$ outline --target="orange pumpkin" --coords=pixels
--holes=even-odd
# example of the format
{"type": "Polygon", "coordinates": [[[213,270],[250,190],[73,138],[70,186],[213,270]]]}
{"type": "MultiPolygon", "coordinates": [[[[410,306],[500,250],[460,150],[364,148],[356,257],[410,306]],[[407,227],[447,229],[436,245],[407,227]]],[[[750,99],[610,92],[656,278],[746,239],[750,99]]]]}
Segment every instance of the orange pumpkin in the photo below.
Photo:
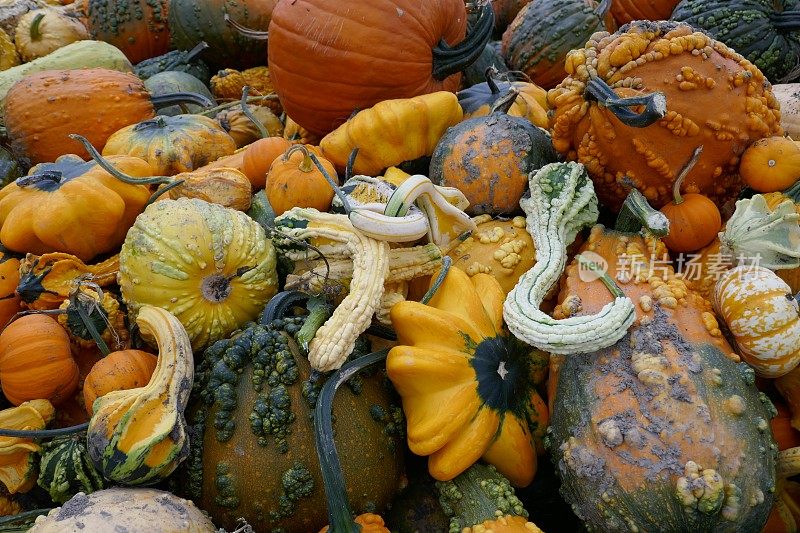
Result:
{"type": "Polygon", "coordinates": [[[292,145],[289,141],[280,137],[268,137],[256,141],[245,148],[243,158],[241,170],[248,178],[251,182],[254,191],[265,188],[268,173],[273,162],[288,150],[292,145]]]}
{"type": "Polygon", "coordinates": [[[19,259],[10,255],[10,252],[0,245],[0,333],[15,314],[21,310],[21,305],[20,298],[16,291],[20,278],[20,273],[19,271],[20,263],[19,259]]]}
{"type": "Polygon", "coordinates": [[[148,384],[156,366],[158,359],[155,355],[139,350],[123,350],[111,353],[96,363],[88,374],[84,383],[83,393],[84,403],[87,413],[92,414],[92,407],[96,399],[110,392],[122,390],[127,390],[144,386],[148,384]]]}
{"type": "Polygon", "coordinates": [[[800,144],[788,138],[780,136],[774,136],[761,139],[750,145],[745,151],[742,156],[739,168],[739,172],[744,183],[756,191],[765,193],[781,191],[790,187],[800,179],[800,144]]]}
{"type": "Polygon", "coordinates": [[[680,0],[614,0],[611,4],[611,12],[619,26],[635,20],[667,20],[680,0]]]}
{"type": "MultiPolygon", "coordinates": [[[[277,216],[294,207],[311,207],[323,212],[330,208],[334,192],[327,180],[314,163],[311,157],[312,150],[304,145],[296,145],[291,147],[280,157],[273,162],[267,175],[265,191],[270,204],[277,216]]],[[[317,155],[319,161],[333,179],[338,182],[338,177],[333,164],[317,155]]]]}
{"type": "Polygon", "coordinates": [[[79,369],[71,354],[69,337],[66,332],[55,319],[45,315],[35,314],[22,317],[8,325],[0,336],[0,384],[7,399],[15,406],[29,400],[46,399],[55,404],[59,404],[68,398],[78,387],[79,369]]]}

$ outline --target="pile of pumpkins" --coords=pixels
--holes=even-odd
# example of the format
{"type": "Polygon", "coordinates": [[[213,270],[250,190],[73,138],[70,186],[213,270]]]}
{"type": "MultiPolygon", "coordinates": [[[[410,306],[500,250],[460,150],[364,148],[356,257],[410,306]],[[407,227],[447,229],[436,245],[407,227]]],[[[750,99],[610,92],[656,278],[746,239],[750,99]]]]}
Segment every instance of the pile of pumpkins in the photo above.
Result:
{"type": "Polygon", "coordinates": [[[800,4],[796,1],[720,0],[426,0],[146,0],[10,0],[0,3],[0,453],[0,526],[41,531],[151,531],[156,522],[166,531],[540,531],[797,531],[800,526],[800,331],[800,82],[800,4]]]}

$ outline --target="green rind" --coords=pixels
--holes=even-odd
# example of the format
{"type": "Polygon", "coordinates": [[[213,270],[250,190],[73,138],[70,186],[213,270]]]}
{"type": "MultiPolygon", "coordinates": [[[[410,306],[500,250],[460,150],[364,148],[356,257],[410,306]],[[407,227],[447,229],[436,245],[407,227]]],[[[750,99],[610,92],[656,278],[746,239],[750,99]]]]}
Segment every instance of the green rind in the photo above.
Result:
{"type": "Polygon", "coordinates": [[[61,437],[42,443],[42,449],[38,485],[47,491],[52,499],[58,503],[63,503],[79,492],[87,494],[104,488],[105,482],[103,478],[95,468],[88,456],[85,439],[85,432],[78,435],[61,437]]]}

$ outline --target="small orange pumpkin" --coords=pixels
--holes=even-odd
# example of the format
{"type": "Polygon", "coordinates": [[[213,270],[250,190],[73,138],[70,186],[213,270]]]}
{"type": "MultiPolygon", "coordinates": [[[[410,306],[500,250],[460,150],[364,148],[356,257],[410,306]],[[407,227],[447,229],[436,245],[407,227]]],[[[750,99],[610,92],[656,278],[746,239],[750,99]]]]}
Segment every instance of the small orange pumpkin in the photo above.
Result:
{"type": "Polygon", "coordinates": [[[756,191],[765,193],[781,191],[788,188],[800,179],[800,144],[788,138],[780,136],[774,136],[760,139],[749,146],[742,155],[739,172],[744,183],[756,191]]]}
{"type": "MultiPolygon", "coordinates": [[[[320,211],[327,211],[330,207],[334,192],[327,180],[316,166],[311,158],[312,149],[304,145],[296,145],[291,147],[280,157],[273,162],[267,175],[265,191],[270,204],[278,216],[294,207],[314,208],[320,211]]],[[[338,183],[338,177],[333,164],[320,156],[316,157],[331,177],[338,183]]]]}
{"type": "Polygon", "coordinates": [[[127,390],[144,386],[148,384],[156,366],[158,360],[155,355],[139,350],[122,350],[111,353],[96,363],[88,374],[84,383],[83,393],[84,403],[87,413],[92,414],[92,407],[96,399],[112,391],[127,390]]]}
{"type": "Polygon", "coordinates": [[[280,137],[268,137],[256,141],[248,146],[244,151],[243,160],[241,170],[250,180],[254,190],[262,189],[266,186],[267,175],[273,162],[288,150],[292,145],[289,141],[280,137]]]}
{"type": "Polygon", "coordinates": [[[56,405],[69,398],[78,386],[79,369],[71,354],[69,336],[56,320],[46,315],[34,314],[22,317],[8,325],[0,336],[0,384],[7,399],[15,406],[29,400],[46,399],[56,405]]]}

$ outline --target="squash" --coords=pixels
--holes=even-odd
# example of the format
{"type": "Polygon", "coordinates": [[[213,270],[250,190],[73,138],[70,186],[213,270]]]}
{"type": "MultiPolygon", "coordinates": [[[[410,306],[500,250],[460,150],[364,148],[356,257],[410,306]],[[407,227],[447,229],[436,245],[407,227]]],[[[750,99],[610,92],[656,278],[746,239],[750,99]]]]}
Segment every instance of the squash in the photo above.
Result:
{"type": "MultiPolygon", "coordinates": [[[[213,96],[205,84],[199,79],[189,73],[172,70],[167,70],[155,74],[144,80],[144,86],[151,95],[155,97],[176,93],[188,92],[202,95],[213,102],[213,96]]],[[[158,109],[158,115],[174,116],[187,113],[199,113],[203,112],[203,106],[190,103],[182,103],[178,105],[172,105],[158,109]]]]}
{"type": "Polygon", "coordinates": [[[777,3],[765,0],[738,0],[733,4],[724,0],[683,0],[677,4],[671,16],[671,20],[689,23],[695,28],[708,34],[714,39],[735,50],[758,67],[770,81],[778,83],[795,69],[800,58],[800,42],[797,38],[797,31],[800,27],[797,17],[798,3],[793,0],[788,0],[777,3]],[[745,24],[748,31],[740,31],[745,24]]]}
{"type": "MultiPolygon", "coordinates": [[[[313,208],[323,212],[329,210],[334,192],[324,176],[311,159],[309,150],[303,145],[296,145],[287,149],[283,155],[274,160],[267,175],[265,189],[268,200],[276,215],[280,215],[294,207],[313,208]]],[[[324,158],[318,160],[338,184],[338,177],[332,163],[324,158]]]]}
{"type": "Polygon", "coordinates": [[[386,363],[387,373],[402,399],[407,422],[408,446],[416,455],[429,456],[428,471],[437,480],[451,480],[481,458],[493,465],[516,486],[526,486],[533,480],[537,465],[536,448],[548,424],[547,408],[532,385],[528,357],[529,349],[504,333],[502,305],[504,294],[498,282],[487,274],[477,274],[471,278],[458,268],[451,268],[442,279],[440,274],[435,294],[426,303],[400,302],[390,309],[392,324],[398,336],[398,345],[390,350],[386,363]]]}
{"type": "Polygon", "coordinates": [[[155,175],[171,176],[183,172],[189,172],[221,157],[232,154],[236,148],[235,142],[215,120],[204,116],[203,115],[159,116],[122,128],[109,137],[102,151],[102,156],[126,155],[140,157],[149,163],[155,175]]]}
{"type": "MultiPolygon", "coordinates": [[[[79,148],[66,139],[69,134],[79,134],[87,137],[96,148],[101,150],[110,136],[123,127],[151,118],[155,115],[154,105],[171,104],[177,101],[193,101],[201,105],[213,104],[208,99],[200,95],[184,94],[153,97],[148,93],[142,81],[134,75],[107,69],[83,69],[40,72],[27,76],[11,88],[6,96],[5,121],[12,151],[36,163],[52,161],[79,148]]],[[[78,155],[89,157],[85,150],[78,150],[78,155]]]]}
{"type": "MultiPolygon", "coordinates": [[[[10,494],[28,491],[35,486],[38,472],[38,463],[35,454],[41,450],[40,445],[25,437],[0,437],[0,481],[10,494]]],[[[37,399],[23,403],[17,407],[0,410],[0,428],[15,430],[41,430],[55,417],[55,410],[48,400],[37,399]]]]}
{"type": "Polygon", "coordinates": [[[789,83],[787,84],[774,84],[772,88],[775,98],[780,103],[781,117],[781,125],[786,134],[796,140],[800,140],[800,83],[789,83]]]}
{"type": "MultiPolygon", "coordinates": [[[[636,302],[637,321],[631,330],[615,345],[581,357],[564,356],[560,369],[547,445],[562,483],[561,494],[587,526],[602,531],[634,530],[645,531],[760,531],[770,511],[774,495],[777,448],[770,433],[768,420],[774,415],[774,406],[754,387],[755,374],[737,358],[720,332],[709,303],[688,289],[674,273],[663,245],[654,236],[615,232],[596,225],[581,253],[606,261],[608,273],[616,278],[627,297],[636,302]],[[633,262],[640,267],[631,275],[633,262]]],[[[596,313],[612,299],[600,280],[588,278],[577,260],[567,270],[558,305],[579,315],[596,313]]]]}
{"type": "Polygon", "coordinates": [[[480,6],[481,16],[469,36],[465,38],[467,17],[463,0],[433,0],[423,3],[412,0],[380,0],[366,4],[358,0],[342,0],[334,4],[321,0],[304,0],[296,2],[279,2],[274,9],[269,30],[268,63],[273,84],[287,115],[313,134],[323,136],[342,124],[356,110],[365,109],[385,100],[408,98],[438,91],[454,91],[459,88],[461,71],[479,56],[490,36],[494,18],[489,5],[480,6]],[[403,51],[402,68],[398,68],[398,51],[403,51]],[[319,31],[307,32],[309,25],[319,31]],[[343,79],[349,80],[346,86],[341,83],[343,79]]]}
{"type": "Polygon", "coordinates": [[[523,72],[531,82],[547,89],[553,88],[567,76],[564,65],[565,59],[570,51],[581,47],[597,32],[617,30],[609,11],[612,2],[608,0],[597,2],[593,0],[552,0],[547,2],[532,1],[522,9],[504,32],[502,42],[502,53],[511,69],[523,72]]]}
{"type": "Polygon", "coordinates": [[[119,48],[133,64],[166,53],[169,49],[168,0],[116,0],[112,3],[105,0],[89,0],[87,6],[88,28],[94,38],[111,44],[119,48]]]}
{"type": "Polygon", "coordinates": [[[103,68],[116,70],[122,72],[132,72],[133,68],[131,64],[120,50],[113,46],[99,41],[85,40],[75,42],[57,50],[43,57],[27,63],[9,68],[0,72],[0,118],[4,117],[6,104],[7,94],[13,85],[27,76],[43,71],[88,68],[103,68]]]}
{"type": "Polygon", "coordinates": [[[62,504],[80,492],[87,494],[103,489],[105,485],[104,479],[96,469],[89,458],[86,443],[86,434],[82,432],[77,434],[58,437],[41,445],[41,459],[39,470],[38,485],[47,491],[53,501],[62,504]]]}
{"type": "Polygon", "coordinates": [[[619,26],[637,20],[668,20],[679,0],[614,0],[611,5],[611,13],[619,26]]]}
{"type": "Polygon", "coordinates": [[[490,214],[507,214],[517,211],[520,200],[527,187],[528,174],[557,159],[547,132],[530,123],[526,118],[510,116],[507,111],[516,99],[516,92],[514,89],[495,102],[489,115],[466,120],[449,129],[441,138],[432,154],[430,166],[430,179],[438,185],[459,188],[470,202],[466,212],[471,215],[490,214]]]}
{"type": "Polygon", "coordinates": [[[28,62],[46,55],[73,42],[89,39],[89,34],[85,26],[75,19],[53,9],[48,8],[30,11],[20,18],[15,33],[15,45],[23,61],[28,62]]]}
{"type": "Polygon", "coordinates": [[[83,530],[98,532],[104,531],[123,530],[129,533],[151,533],[156,523],[161,531],[180,531],[188,533],[215,533],[217,530],[211,522],[192,502],[179,498],[168,492],[150,488],[133,488],[115,487],[86,494],[82,492],[78,493],[60,507],[53,509],[46,515],[38,516],[30,531],[34,533],[63,533],[67,531],[75,532],[83,530]]]}
{"type": "Polygon", "coordinates": [[[118,279],[124,300],[133,316],[143,305],[157,305],[174,313],[186,328],[194,349],[199,350],[218,339],[223,338],[257,316],[267,300],[276,293],[277,282],[275,250],[259,225],[240,212],[195,199],[182,198],[177,200],[163,200],[150,205],[131,228],[122,246],[118,279]]]}
{"type": "Polygon", "coordinates": [[[139,350],[123,350],[113,352],[101,359],[92,367],[83,384],[83,396],[85,408],[89,414],[93,414],[93,405],[97,398],[114,391],[134,389],[148,384],[156,367],[157,357],[149,353],[139,350]]]}
{"type": "Polygon", "coordinates": [[[509,109],[508,115],[527,118],[535,125],[542,128],[548,128],[549,124],[547,98],[547,91],[532,83],[495,81],[494,77],[498,74],[496,70],[487,69],[485,73],[485,82],[474,85],[457,93],[459,102],[464,112],[464,119],[488,115],[494,103],[512,87],[519,92],[516,99],[509,109]]]}
{"type": "MultiPolygon", "coordinates": [[[[130,184],[120,181],[91,161],[86,162],[74,155],[61,156],[53,163],[43,163],[32,168],[28,176],[21,178],[0,190],[0,239],[9,250],[39,254],[58,251],[73,254],[85,262],[100,254],[111,252],[119,246],[136,217],[143,209],[150,195],[147,186],[130,184]],[[59,213],[59,217],[54,217],[52,213],[59,213]]],[[[127,156],[114,156],[109,159],[110,163],[134,176],[148,176],[152,174],[149,164],[139,158],[127,156]]]]}
{"type": "Polygon", "coordinates": [[[78,387],[78,367],[71,354],[69,337],[56,320],[48,316],[35,314],[21,317],[7,326],[0,335],[0,384],[6,398],[14,405],[19,405],[26,401],[40,399],[46,399],[56,405],[68,399],[78,387]]]}
{"type": "Polygon", "coordinates": [[[8,325],[15,314],[21,311],[21,302],[20,297],[16,292],[20,279],[20,260],[9,251],[0,245],[0,333],[6,325],[8,325]]]}
{"type": "MultiPolygon", "coordinates": [[[[312,380],[309,362],[291,337],[300,329],[304,317],[281,318],[269,313],[262,324],[250,324],[232,338],[218,341],[205,351],[196,375],[197,384],[189,412],[197,440],[193,439],[189,458],[179,472],[176,486],[208,513],[220,527],[233,530],[241,516],[258,532],[282,528],[287,533],[306,533],[316,531],[328,522],[321,471],[314,443],[316,434],[312,419],[322,383],[312,380]]],[[[333,410],[336,447],[344,472],[342,480],[349,487],[350,501],[357,512],[378,511],[386,507],[399,487],[403,470],[403,422],[399,405],[395,404],[386,386],[384,373],[365,371],[324,406],[333,410]]],[[[361,337],[351,359],[369,352],[369,342],[361,337]]]]}
{"type": "Polygon", "coordinates": [[[138,77],[145,81],[156,74],[167,71],[172,72],[183,72],[191,75],[201,81],[204,86],[209,82],[211,76],[207,65],[199,56],[210,47],[205,41],[201,41],[189,50],[173,50],[152,58],[141,61],[135,65],[134,72],[138,77]]]}
{"type": "Polygon", "coordinates": [[[800,180],[800,145],[796,142],[782,136],[761,139],[750,145],[743,153],[739,167],[739,172],[744,183],[751,188],[762,193],[776,192],[787,189],[800,180]]]}
{"type": "Polygon", "coordinates": [[[5,31],[0,28],[0,71],[3,71],[19,65],[21,61],[18,52],[14,43],[5,31]]]}
{"type": "Polygon", "coordinates": [[[178,319],[167,310],[143,304],[138,310],[136,322],[145,337],[154,339],[159,351],[156,367],[147,385],[133,389],[112,391],[98,398],[93,405],[93,413],[87,431],[87,447],[92,461],[107,480],[126,485],[138,485],[156,482],[168,477],[188,454],[189,443],[184,413],[193,381],[194,367],[189,337],[178,319]]]}
{"type": "Polygon", "coordinates": [[[111,350],[121,350],[128,344],[129,338],[124,310],[120,309],[119,300],[109,292],[101,290],[99,286],[87,280],[79,280],[72,289],[69,298],[64,301],[59,308],[57,319],[69,336],[72,344],[85,349],[99,348],[102,352],[107,354],[111,350]]]}
{"type": "Polygon", "coordinates": [[[269,96],[269,98],[257,101],[258,107],[266,106],[276,115],[280,116],[283,112],[280,101],[275,94],[268,66],[258,66],[240,71],[229,68],[221,70],[210,79],[210,87],[216,98],[226,101],[237,100],[241,98],[244,87],[250,87],[250,93],[256,96],[269,96]]]}
{"type": "MultiPolygon", "coordinates": [[[[217,114],[215,119],[220,125],[234,140],[238,148],[246,146],[262,138],[258,125],[245,115],[240,106],[226,109],[217,114]]],[[[266,131],[269,137],[282,137],[284,127],[279,118],[267,106],[252,106],[250,111],[254,117],[266,131]]]]}
{"type": "Polygon", "coordinates": [[[595,183],[600,201],[612,210],[618,210],[632,188],[639,189],[655,209],[671,201],[672,186],[680,170],[700,145],[704,147],[703,155],[686,178],[683,189],[687,192],[705,194],[723,210],[740,194],[741,182],[736,170],[741,153],[752,141],[780,133],[779,107],[763,75],[756,67],[719,42],[685,24],[670,22],[632,22],[613,35],[597,34],[586,46],[570,54],[565,66],[569,76],[557,87],[548,93],[548,102],[553,109],[552,131],[554,147],[561,153],[584,164],[595,183]],[[693,54],[692,50],[709,50],[705,56],[693,54]],[[671,54],[654,53],[668,48],[671,54]],[[628,109],[637,106],[638,112],[628,109]]]}
{"type": "Polygon", "coordinates": [[[719,316],[726,322],[742,358],[753,367],[757,375],[772,378],[784,375],[800,364],[800,305],[788,285],[769,269],[756,265],[743,265],[732,269],[723,274],[717,283],[714,294],[714,306],[719,316]]]}

